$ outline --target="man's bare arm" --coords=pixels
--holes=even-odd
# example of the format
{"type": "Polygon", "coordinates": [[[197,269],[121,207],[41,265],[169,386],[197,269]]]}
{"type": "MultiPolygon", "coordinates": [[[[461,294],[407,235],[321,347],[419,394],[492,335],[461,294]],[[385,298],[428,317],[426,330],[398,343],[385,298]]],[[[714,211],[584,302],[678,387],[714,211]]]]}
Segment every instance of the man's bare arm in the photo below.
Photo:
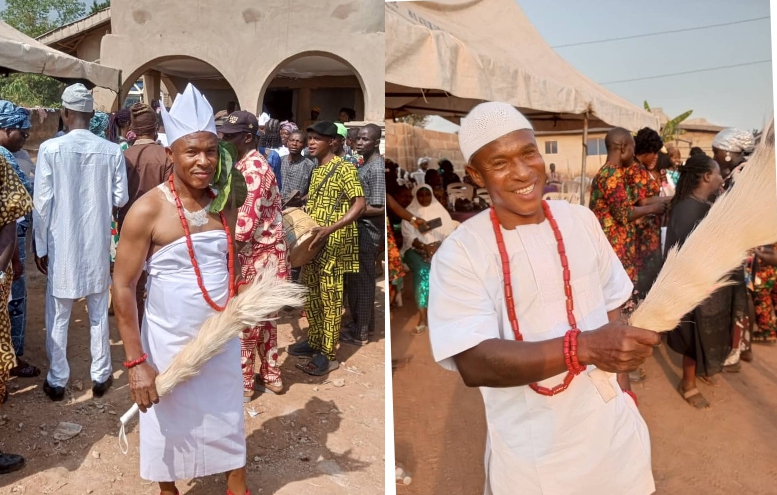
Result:
{"type": "MultiPolygon", "coordinates": [[[[472,387],[508,387],[523,386],[558,375],[567,371],[563,353],[563,337],[539,342],[530,342],[495,339],[487,340],[468,350],[454,356],[455,363],[466,385],[472,387]]],[[[658,333],[630,327],[618,319],[596,330],[583,332],[578,337],[578,360],[581,365],[592,364],[605,371],[617,373],[633,371],[652,354],[652,347],[661,341],[658,333]]]]}
{"type": "Polygon", "coordinates": [[[137,201],[129,211],[123,223],[122,238],[118,246],[113,278],[113,293],[115,312],[120,334],[123,341],[127,360],[134,360],[142,356],[143,352],[140,340],[140,332],[136,294],[136,286],[141,275],[150,249],[154,222],[157,209],[146,196],[137,201]]]}
{"type": "Polygon", "coordinates": [[[368,217],[384,215],[385,213],[385,208],[383,207],[378,207],[370,205],[366,205],[365,210],[363,216],[368,217]]]}

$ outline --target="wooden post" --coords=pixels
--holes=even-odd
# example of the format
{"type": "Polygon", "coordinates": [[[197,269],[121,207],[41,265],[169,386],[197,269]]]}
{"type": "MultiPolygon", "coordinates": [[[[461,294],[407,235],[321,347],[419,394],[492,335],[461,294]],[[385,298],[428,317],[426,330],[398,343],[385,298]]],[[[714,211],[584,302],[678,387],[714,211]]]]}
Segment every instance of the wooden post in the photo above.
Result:
{"type": "Polygon", "coordinates": [[[585,206],[585,192],[587,160],[588,119],[588,113],[587,110],[584,116],[583,140],[582,147],[582,161],[580,183],[580,201],[581,205],[585,206]]]}

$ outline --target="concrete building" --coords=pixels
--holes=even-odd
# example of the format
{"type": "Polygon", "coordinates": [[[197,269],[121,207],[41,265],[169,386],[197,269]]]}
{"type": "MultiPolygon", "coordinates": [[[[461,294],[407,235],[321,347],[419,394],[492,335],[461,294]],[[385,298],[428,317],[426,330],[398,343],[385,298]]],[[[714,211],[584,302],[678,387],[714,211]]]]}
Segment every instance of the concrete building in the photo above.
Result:
{"type": "Polygon", "coordinates": [[[173,97],[183,90],[187,82],[192,82],[205,94],[216,111],[223,109],[233,100],[240,107],[257,113],[265,110],[279,120],[292,119],[301,124],[310,119],[311,108],[320,107],[320,119],[337,120],[340,107],[355,109],[357,121],[383,122],[384,107],[385,35],[383,2],[379,0],[280,3],[269,0],[202,0],[194,4],[186,0],[113,0],[111,7],[39,37],[39,41],[85,60],[98,62],[122,70],[122,89],[119,95],[95,88],[96,103],[103,110],[114,110],[123,104],[133,84],[142,78],[145,101],[157,100],[159,93],[173,97]]]}

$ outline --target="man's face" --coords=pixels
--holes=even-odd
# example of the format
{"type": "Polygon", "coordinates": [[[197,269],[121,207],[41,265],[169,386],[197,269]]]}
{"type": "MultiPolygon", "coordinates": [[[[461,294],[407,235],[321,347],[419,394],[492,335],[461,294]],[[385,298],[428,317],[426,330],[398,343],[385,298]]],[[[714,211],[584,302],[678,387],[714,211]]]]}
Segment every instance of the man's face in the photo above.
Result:
{"type": "Polygon", "coordinates": [[[4,129],[0,130],[0,144],[1,144],[12,153],[19,151],[22,149],[29,135],[29,130],[23,130],[15,128],[13,129],[4,129]]]}
{"type": "Polygon", "coordinates": [[[298,133],[291,133],[287,141],[287,146],[291,154],[296,155],[300,154],[303,149],[305,145],[302,135],[298,133]]]}
{"type": "Polygon", "coordinates": [[[218,162],[218,137],[210,132],[197,132],[182,137],[175,141],[167,151],[168,157],[174,162],[174,172],[179,179],[190,187],[197,189],[206,189],[212,181],[218,162]]]}
{"type": "Polygon", "coordinates": [[[234,145],[238,150],[242,150],[244,146],[252,141],[252,134],[245,132],[234,133],[226,134],[220,133],[221,139],[230,143],[234,145]]]}
{"type": "Polygon", "coordinates": [[[628,166],[632,164],[634,160],[635,144],[634,140],[632,136],[628,136],[624,141],[620,143],[621,149],[621,166],[628,166]]]}
{"type": "Polygon", "coordinates": [[[533,132],[529,130],[514,131],[491,142],[476,152],[470,160],[467,170],[476,184],[487,189],[493,204],[498,212],[502,214],[501,221],[517,225],[537,223],[543,219],[541,204],[546,177],[544,161],[537,146],[533,132]]]}
{"type": "Polygon", "coordinates": [[[428,162],[425,161],[420,164],[420,169],[426,171],[428,167],[428,162]]]}
{"type": "Polygon", "coordinates": [[[349,116],[347,112],[341,111],[339,114],[339,116],[340,122],[345,123],[350,121],[349,116]]]}
{"type": "Polygon", "coordinates": [[[334,152],[339,153],[343,151],[345,142],[345,138],[342,136],[338,135],[334,140],[335,145],[334,152]]]}
{"type": "Polygon", "coordinates": [[[378,139],[375,139],[371,134],[369,129],[361,129],[358,134],[356,141],[356,148],[359,153],[363,156],[372,155],[378,145],[378,139]]]}
{"type": "Polygon", "coordinates": [[[335,143],[333,138],[319,134],[314,131],[310,131],[308,138],[308,148],[312,156],[320,160],[326,157],[333,150],[335,143]]]}

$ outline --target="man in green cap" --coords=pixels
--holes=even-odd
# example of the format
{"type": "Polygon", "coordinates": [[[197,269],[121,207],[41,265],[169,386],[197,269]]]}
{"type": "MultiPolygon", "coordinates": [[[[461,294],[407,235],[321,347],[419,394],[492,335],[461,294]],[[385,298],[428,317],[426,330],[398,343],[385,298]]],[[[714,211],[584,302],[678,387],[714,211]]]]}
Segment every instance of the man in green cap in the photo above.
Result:
{"type": "Polygon", "coordinates": [[[335,155],[350,163],[358,168],[362,165],[363,161],[361,157],[352,150],[349,152],[346,148],[345,144],[348,134],[348,129],[341,123],[338,122],[333,124],[337,127],[337,135],[335,139],[335,147],[334,151],[335,155]]]}

